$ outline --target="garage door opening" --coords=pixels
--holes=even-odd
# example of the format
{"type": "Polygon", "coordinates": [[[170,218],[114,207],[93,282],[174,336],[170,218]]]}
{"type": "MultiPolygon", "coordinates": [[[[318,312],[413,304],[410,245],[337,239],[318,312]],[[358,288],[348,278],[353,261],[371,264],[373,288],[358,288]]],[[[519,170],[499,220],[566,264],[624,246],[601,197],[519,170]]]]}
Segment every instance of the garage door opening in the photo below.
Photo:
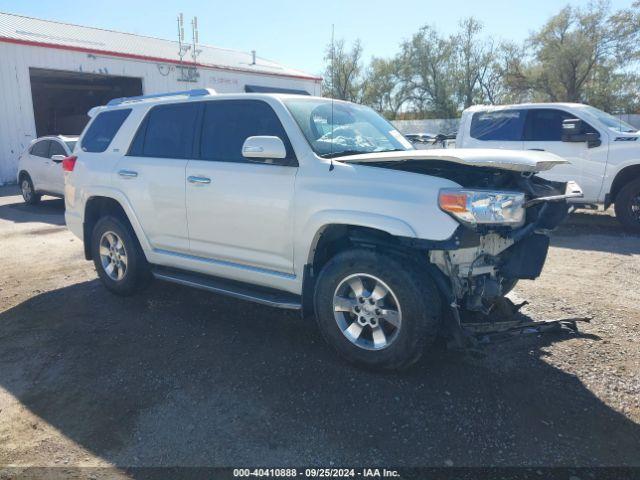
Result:
{"type": "Polygon", "coordinates": [[[142,95],[142,82],[141,78],[123,77],[76,72],[30,68],[31,87],[37,136],[52,135],[79,135],[89,119],[87,112],[92,108],[99,105],[103,105],[113,98],[142,95]]]}

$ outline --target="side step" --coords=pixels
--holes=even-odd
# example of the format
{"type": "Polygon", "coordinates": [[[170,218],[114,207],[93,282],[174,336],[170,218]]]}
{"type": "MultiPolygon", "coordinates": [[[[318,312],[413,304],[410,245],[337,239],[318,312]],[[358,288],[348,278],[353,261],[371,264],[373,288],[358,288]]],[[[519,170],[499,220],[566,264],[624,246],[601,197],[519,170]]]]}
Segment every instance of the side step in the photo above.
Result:
{"type": "Polygon", "coordinates": [[[244,283],[201,274],[160,267],[154,267],[152,271],[153,276],[157,279],[192,287],[240,299],[258,303],[273,307],[295,310],[299,310],[302,308],[300,296],[294,294],[273,289],[256,286],[244,283]]]}

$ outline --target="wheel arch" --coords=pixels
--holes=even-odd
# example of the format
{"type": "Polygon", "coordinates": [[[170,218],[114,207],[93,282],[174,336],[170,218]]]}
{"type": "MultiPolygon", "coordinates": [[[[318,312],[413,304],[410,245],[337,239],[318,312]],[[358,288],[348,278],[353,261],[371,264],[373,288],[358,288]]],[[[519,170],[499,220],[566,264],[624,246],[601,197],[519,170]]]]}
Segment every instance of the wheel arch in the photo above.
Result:
{"type": "Polygon", "coordinates": [[[640,163],[638,164],[626,166],[617,173],[612,183],[610,191],[605,202],[605,208],[607,208],[616,201],[616,198],[621,189],[629,182],[640,177],[640,163]]]}
{"type": "Polygon", "coordinates": [[[327,221],[317,225],[309,241],[305,259],[302,290],[302,311],[305,316],[312,314],[313,310],[313,295],[317,276],[324,265],[335,255],[341,251],[359,246],[363,248],[397,250],[400,254],[402,245],[398,237],[415,237],[415,232],[409,225],[400,220],[380,215],[372,215],[376,218],[368,218],[361,216],[353,221],[327,221]]]}
{"type": "Polygon", "coordinates": [[[91,235],[97,221],[104,216],[111,215],[120,218],[128,223],[132,228],[139,243],[144,253],[148,247],[148,243],[140,225],[127,202],[114,196],[105,194],[97,194],[89,197],[86,201],[84,206],[83,227],[83,234],[84,252],[86,260],[92,260],[91,251],[91,235]]]}

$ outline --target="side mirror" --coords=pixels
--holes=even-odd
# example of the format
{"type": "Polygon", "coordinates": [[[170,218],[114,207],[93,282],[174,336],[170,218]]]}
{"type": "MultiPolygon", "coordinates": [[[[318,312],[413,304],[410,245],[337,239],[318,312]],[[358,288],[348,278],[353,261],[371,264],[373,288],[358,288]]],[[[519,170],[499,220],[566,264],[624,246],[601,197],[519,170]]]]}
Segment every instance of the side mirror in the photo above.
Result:
{"type": "Polygon", "coordinates": [[[596,132],[585,132],[585,125],[583,121],[579,119],[565,119],[562,124],[562,134],[561,139],[563,142],[582,143],[586,142],[588,148],[593,148],[601,145],[600,135],[596,132]]]}
{"type": "Polygon", "coordinates": [[[594,148],[599,146],[603,143],[600,139],[600,135],[598,133],[590,132],[583,135],[585,136],[588,148],[594,148]]]}
{"type": "Polygon", "coordinates": [[[59,155],[53,155],[51,156],[51,160],[57,163],[61,163],[66,157],[65,155],[61,155],[57,154],[59,155]]]}
{"type": "Polygon", "coordinates": [[[287,155],[285,146],[283,142],[279,137],[273,136],[251,136],[246,139],[242,147],[242,154],[245,158],[252,159],[258,159],[263,160],[267,163],[274,163],[268,160],[280,160],[286,158],[287,155]]]}

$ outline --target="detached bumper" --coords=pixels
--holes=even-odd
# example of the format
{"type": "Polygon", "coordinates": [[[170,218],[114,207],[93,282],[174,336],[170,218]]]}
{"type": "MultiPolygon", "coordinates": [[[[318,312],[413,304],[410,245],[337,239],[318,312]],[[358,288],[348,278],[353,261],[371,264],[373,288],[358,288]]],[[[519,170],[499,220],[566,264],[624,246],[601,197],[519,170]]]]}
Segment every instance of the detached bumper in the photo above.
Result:
{"type": "Polygon", "coordinates": [[[573,181],[568,181],[566,185],[564,194],[542,197],[535,198],[529,201],[524,204],[525,208],[538,204],[548,202],[553,202],[564,201],[568,199],[579,198],[583,198],[583,192],[581,188],[577,183],[573,181]]]}

